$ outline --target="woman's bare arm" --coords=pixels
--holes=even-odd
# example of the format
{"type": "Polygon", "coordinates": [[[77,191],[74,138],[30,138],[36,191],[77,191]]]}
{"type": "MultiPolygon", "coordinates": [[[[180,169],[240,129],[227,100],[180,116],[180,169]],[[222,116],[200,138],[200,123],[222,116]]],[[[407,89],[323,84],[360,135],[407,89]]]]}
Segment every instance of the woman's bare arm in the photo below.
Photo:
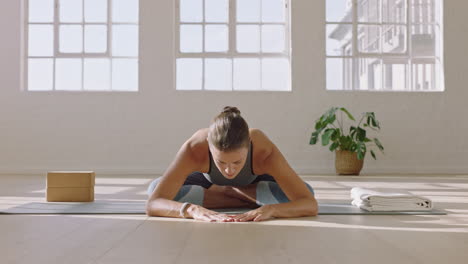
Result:
{"type": "MultiPolygon", "coordinates": [[[[206,140],[207,129],[201,129],[194,134],[187,142],[183,144],[172,163],[164,174],[148,200],[146,208],[147,215],[152,216],[175,217],[181,217],[180,213],[183,203],[179,202],[173,200],[189,174],[195,171],[202,171],[208,161],[208,146],[206,140]]],[[[184,217],[190,217],[197,220],[208,221],[220,221],[224,222],[233,221],[230,216],[207,209],[200,205],[190,204],[184,213],[184,217]]]]}
{"type": "Polygon", "coordinates": [[[309,190],[304,182],[290,166],[278,148],[262,133],[262,137],[265,142],[263,144],[270,146],[270,151],[262,163],[262,167],[264,171],[274,177],[274,178],[286,195],[291,202],[270,205],[274,210],[273,217],[290,217],[313,216],[317,215],[318,211],[318,204],[313,194],[309,190]]]}
{"type": "MultiPolygon", "coordinates": [[[[184,143],[176,155],[174,160],[163,175],[162,178],[149,198],[147,202],[146,211],[148,216],[156,216],[179,217],[179,211],[183,203],[172,201],[183,184],[187,176],[191,173],[200,169],[202,164],[194,152],[193,141],[189,139],[188,141],[184,143]]],[[[187,212],[188,212],[194,208],[187,208],[187,212]]]]}

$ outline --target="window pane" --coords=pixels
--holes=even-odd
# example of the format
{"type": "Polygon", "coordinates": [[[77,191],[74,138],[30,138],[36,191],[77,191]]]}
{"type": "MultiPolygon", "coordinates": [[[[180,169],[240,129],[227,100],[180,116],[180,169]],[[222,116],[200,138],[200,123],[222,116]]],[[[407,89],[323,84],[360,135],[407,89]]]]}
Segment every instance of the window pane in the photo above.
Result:
{"type": "Polygon", "coordinates": [[[388,25],[384,25],[382,34],[383,38],[382,43],[383,53],[406,53],[407,39],[406,37],[407,33],[407,26],[388,25]]]}
{"type": "Polygon", "coordinates": [[[401,91],[406,91],[410,89],[408,80],[409,74],[409,68],[407,59],[385,59],[383,63],[383,75],[385,88],[386,90],[401,91]]]}
{"type": "Polygon", "coordinates": [[[237,0],[236,12],[237,16],[237,21],[240,22],[260,22],[260,16],[261,12],[260,5],[261,4],[260,0],[237,0]]]}
{"type": "Polygon", "coordinates": [[[60,7],[59,12],[60,16],[60,22],[82,22],[83,20],[82,14],[83,12],[83,4],[82,0],[60,0],[60,7]]]}
{"type": "MultiPolygon", "coordinates": [[[[443,37],[440,25],[435,25],[433,26],[434,32],[434,41],[435,49],[434,47],[435,53],[435,55],[438,57],[442,57],[443,53],[443,37]]],[[[429,45],[428,43],[427,45],[429,45]]]]}
{"type": "Polygon", "coordinates": [[[291,91],[290,82],[290,68],[288,59],[262,59],[262,85],[263,90],[276,91],[291,91]]]}
{"type": "Polygon", "coordinates": [[[177,59],[176,86],[176,90],[202,90],[202,59],[177,59]]]}
{"type": "Polygon", "coordinates": [[[202,26],[200,25],[181,25],[180,28],[180,51],[183,52],[202,52],[203,39],[202,26]]]}
{"type": "Polygon", "coordinates": [[[352,59],[348,58],[328,58],[326,62],[326,90],[353,90],[353,70],[353,66],[352,59]]]}
{"type": "Polygon", "coordinates": [[[262,28],[262,52],[284,52],[285,50],[285,33],[284,26],[280,25],[263,25],[262,28]]]}
{"type": "Polygon", "coordinates": [[[138,57],[138,26],[134,25],[113,25],[112,44],[112,56],[125,56],[138,57]]]}
{"type": "Polygon", "coordinates": [[[139,9],[138,0],[113,0],[112,3],[112,21],[115,22],[138,23],[139,19],[139,9]]]}
{"type": "Polygon", "coordinates": [[[49,91],[53,89],[53,59],[28,59],[28,91],[49,91]]]}
{"type": "Polygon", "coordinates": [[[367,53],[379,53],[381,52],[380,43],[380,30],[381,30],[380,26],[375,26],[359,25],[358,28],[358,37],[359,35],[358,44],[358,48],[360,52],[367,53]]]}
{"type": "MultiPolygon", "coordinates": [[[[337,59],[327,58],[327,89],[336,89],[341,90],[353,87],[357,90],[416,91],[444,91],[444,80],[443,67],[441,63],[443,50],[442,25],[436,23],[442,23],[442,1],[438,0],[341,0],[327,0],[327,22],[343,21],[338,19],[330,19],[331,15],[330,4],[341,2],[341,6],[357,2],[357,50],[362,53],[371,55],[371,58],[359,57],[359,53],[355,59],[337,59]],[[378,23],[381,25],[365,25],[361,23],[378,23]],[[412,17],[410,22],[407,18],[409,13],[412,17]],[[340,79],[335,77],[340,75],[340,79]]],[[[345,37],[347,31],[352,31],[352,25],[334,25],[329,23],[326,27],[327,51],[326,56],[349,56],[351,51],[352,33],[345,37]]]]}
{"type": "Polygon", "coordinates": [[[203,20],[203,0],[180,0],[180,21],[183,22],[202,22],[203,20]]]}
{"type": "Polygon", "coordinates": [[[420,91],[432,91],[438,89],[435,87],[436,79],[435,73],[436,65],[435,66],[436,59],[413,59],[412,69],[413,73],[412,74],[412,86],[413,90],[420,91]]]}
{"type": "Polygon", "coordinates": [[[55,90],[64,90],[75,91],[82,90],[82,59],[56,59],[55,86],[55,90]]]}
{"type": "Polygon", "coordinates": [[[260,50],[260,27],[256,25],[238,25],[237,28],[237,41],[236,39],[237,47],[237,51],[240,52],[259,52],[260,50]]]}
{"type": "Polygon", "coordinates": [[[205,59],[205,90],[232,90],[232,63],[230,59],[205,59]]]}
{"type": "Polygon", "coordinates": [[[112,90],[123,91],[138,91],[138,59],[112,59],[112,90]]]}
{"type": "Polygon", "coordinates": [[[382,90],[382,71],[381,60],[377,58],[359,58],[360,66],[363,70],[362,74],[359,74],[358,81],[358,86],[359,90],[382,90]]]}
{"type": "Polygon", "coordinates": [[[407,0],[382,0],[382,18],[383,22],[390,23],[406,23],[407,9],[407,0]]]}
{"type": "Polygon", "coordinates": [[[29,4],[28,8],[29,14],[29,22],[53,22],[54,12],[54,0],[29,0],[29,4]]]}
{"type": "Polygon", "coordinates": [[[228,27],[225,25],[209,25],[205,26],[205,51],[210,52],[226,52],[228,49],[228,27]]]}
{"type": "Polygon", "coordinates": [[[54,47],[53,42],[53,26],[49,25],[29,25],[28,42],[28,56],[53,56],[54,53],[53,48],[54,47]]]}
{"type": "Polygon", "coordinates": [[[437,14],[436,11],[439,12],[439,8],[436,7],[436,5],[435,1],[440,2],[444,2],[440,0],[411,0],[410,3],[411,3],[412,11],[411,16],[412,14],[412,23],[430,23],[441,22],[438,18],[440,14],[437,14]]]}
{"type": "Polygon", "coordinates": [[[110,63],[108,59],[84,59],[84,90],[95,91],[101,91],[110,90],[110,63]]]}
{"type": "Polygon", "coordinates": [[[285,20],[285,5],[284,0],[262,0],[262,21],[265,22],[284,22],[285,20]]]}
{"type": "Polygon", "coordinates": [[[228,0],[205,0],[205,21],[208,22],[228,22],[229,5],[228,0]]]}
{"type": "Polygon", "coordinates": [[[107,26],[101,25],[85,25],[85,52],[92,53],[102,53],[106,52],[107,48],[107,26]]]}
{"type": "Polygon", "coordinates": [[[441,26],[443,23],[443,11],[442,13],[443,5],[444,1],[438,0],[433,0],[434,2],[432,6],[433,7],[433,11],[430,12],[434,14],[434,20],[437,25],[441,26]]]}
{"type": "Polygon", "coordinates": [[[352,56],[352,25],[342,24],[337,25],[326,25],[326,48],[327,52],[326,55],[331,56],[352,56]]]}
{"type": "Polygon", "coordinates": [[[440,38],[440,28],[433,25],[423,24],[420,25],[416,25],[412,26],[412,36],[411,40],[412,50],[413,56],[436,56],[435,52],[436,50],[436,44],[440,54],[439,44],[442,40],[440,38]],[[437,29],[437,38],[436,36],[435,29],[437,29]]]}
{"type": "Polygon", "coordinates": [[[260,75],[261,77],[260,63],[260,59],[246,59],[243,58],[239,59],[234,59],[234,79],[233,83],[234,87],[234,90],[261,90],[261,82],[260,75]]]}
{"type": "Polygon", "coordinates": [[[83,42],[82,38],[83,38],[82,26],[80,25],[64,25],[60,26],[60,34],[59,51],[63,53],[80,53],[84,50],[82,46],[83,42]]]}
{"type": "Polygon", "coordinates": [[[85,0],[85,14],[84,12],[86,22],[107,22],[107,0],[85,0]]]}
{"type": "Polygon", "coordinates": [[[380,0],[368,0],[364,1],[358,1],[358,11],[357,9],[358,17],[358,21],[361,22],[373,22],[377,23],[380,22],[380,11],[381,7],[380,4],[380,0]]]}
{"type": "Polygon", "coordinates": [[[352,1],[348,0],[326,0],[326,21],[329,22],[351,22],[352,20],[352,1]]]}

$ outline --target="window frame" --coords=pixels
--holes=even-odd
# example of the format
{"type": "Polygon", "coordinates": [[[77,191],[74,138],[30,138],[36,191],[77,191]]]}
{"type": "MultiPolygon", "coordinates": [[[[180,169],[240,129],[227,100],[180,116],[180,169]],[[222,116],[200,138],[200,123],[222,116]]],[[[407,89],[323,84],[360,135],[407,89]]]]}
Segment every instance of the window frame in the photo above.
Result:
{"type": "MultiPolygon", "coordinates": [[[[107,5],[107,22],[85,22],[85,4],[86,0],[82,0],[82,22],[60,22],[60,0],[53,0],[53,22],[29,22],[29,0],[22,0],[22,41],[22,72],[21,83],[22,90],[27,92],[50,93],[86,92],[96,93],[105,92],[103,93],[115,92],[132,93],[140,91],[139,83],[139,77],[137,80],[137,85],[136,90],[116,90],[112,89],[112,75],[113,59],[135,59],[137,63],[137,72],[139,72],[140,56],[139,48],[137,56],[118,56],[112,55],[112,28],[116,25],[132,25],[137,26],[138,32],[140,27],[140,17],[138,17],[138,22],[112,22],[113,0],[105,0],[107,5]],[[56,59],[81,59],[81,90],[56,90],[56,59]],[[84,90],[84,71],[85,59],[109,59],[109,90],[84,90]],[[29,62],[29,58],[38,59],[50,59],[54,60],[52,69],[52,90],[29,90],[28,76],[29,62]],[[29,55],[29,25],[51,25],[53,28],[53,54],[50,56],[33,56],[29,55]],[[60,25],[82,25],[82,52],[76,53],[71,53],[60,52],[60,25]],[[98,52],[85,52],[85,25],[105,25],[107,28],[106,52],[96,53],[98,52]]],[[[138,3],[139,14],[140,12],[140,0],[136,0],[138,3]]],[[[139,32],[137,42],[140,42],[139,32]]]]}
{"type": "MultiPolygon", "coordinates": [[[[292,88],[291,41],[291,0],[284,0],[285,10],[285,22],[237,22],[237,0],[228,0],[228,20],[226,23],[222,22],[205,22],[205,0],[201,0],[202,4],[202,22],[180,22],[180,0],[174,0],[175,4],[174,43],[175,43],[174,54],[175,59],[173,71],[174,75],[174,90],[181,92],[191,91],[230,92],[292,92],[292,88]],[[289,63],[288,72],[288,85],[287,90],[267,90],[263,89],[262,72],[262,64],[260,61],[260,89],[256,90],[238,90],[234,89],[234,60],[239,58],[253,58],[261,60],[264,58],[283,58],[287,59],[289,63]],[[205,89],[205,59],[229,59],[232,61],[231,68],[231,90],[209,90],[205,89]],[[189,59],[191,58],[202,59],[202,76],[201,89],[187,90],[177,89],[177,59],[189,59]],[[205,47],[205,25],[224,25],[226,24],[228,28],[228,48],[227,52],[208,52],[204,51],[205,47]],[[261,52],[262,38],[262,25],[284,25],[285,32],[284,52],[261,52]],[[237,52],[237,41],[236,34],[238,25],[258,25],[260,29],[259,32],[259,38],[260,52],[237,52]],[[202,52],[180,52],[180,31],[181,25],[202,25],[202,52]]],[[[260,4],[260,10],[262,10],[262,0],[259,0],[260,4]]]]}
{"type": "MultiPolygon", "coordinates": [[[[350,22],[329,22],[325,14],[325,29],[330,25],[350,25],[352,29],[351,43],[352,47],[352,55],[327,55],[328,50],[325,47],[325,59],[350,59],[353,66],[351,89],[345,89],[346,84],[338,89],[328,89],[326,84],[325,91],[363,91],[396,92],[442,92],[445,90],[444,79],[444,65],[443,42],[444,30],[442,25],[434,17],[434,22],[418,23],[412,22],[412,14],[413,12],[411,3],[416,0],[402,0],[406,12],[405,16],[406,22],[383,22],[383,0],[379,0],[379,12],[380,22],[360,22],[358,12],[359,0],[352,0],[352,18],[350,22]],[[412,48],[412,27],[420,25],[434,27],[434,35],[436,35],[435,27],[439,27],[441,40],[440,45],[441,52],[432,56],[414,56],[412,48]],[[367,89],[363,90],[359,89],[356,71],[360,72],[361,62],[356,70],[356,62],[362,59],[379,59],[381,68],[380,89],[367,89]],[[406,84],[409,89],[405,90],[396,89],[392,86],[391,88],[386,88],[384,74],[383,59],[396,59],[407,60],[406,65],[408,69],[405,79],[406,84]],[[413,87],[414,78],[419,76],[414,75],[413,66],[419,64],[413,62],[419,60],[427,60],[432,59],[434,60],[433,80],[437,79],[434,76],[439,76],[440,80],[434,82],[435,89],[422,91],[413,87]],[[386,30],[384,33],[384,26],[402,26],[406,27],[406,51],[402,53],[383,52],[383,46],[386,30]],[[380,26],[379,40],[380,52],[366,52],[360,51],[358,47],[360,39],[358,27],[363,25],[366,26],[380,26]],[[437,63],[440,63],[441,72],[437,74],[437,63]],[[438,83],[440,87],[436,87],[438,83]]],[[[439,8],[440,12],[440,19],[443,24],[443,0],[433,0],[435,9],[439,8]]],[[[328,37],[326,32],[325,37],[325,45],[326,47],[328,37]]],[[[325,0],[325,5],[329,0],[325,0]]],[[[362,70],[367,72],[367,68],[362,70]]],[[[425,77],[426,72],[422,73],[425,77]]]]}

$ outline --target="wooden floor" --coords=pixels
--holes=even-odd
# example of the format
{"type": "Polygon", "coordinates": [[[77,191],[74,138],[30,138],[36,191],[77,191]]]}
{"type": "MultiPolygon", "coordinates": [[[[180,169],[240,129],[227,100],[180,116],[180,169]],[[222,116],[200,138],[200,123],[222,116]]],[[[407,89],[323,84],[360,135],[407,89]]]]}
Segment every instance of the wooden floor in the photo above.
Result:
{"type": "MultiPolygon", "coordinates": [[[[142,215],[0,215],[0,263],[58,263],[62,264],[83,263],[236,263],[315,263],[319,264],[336,263],[425,263],[449,264],[468,263],[468,176],[437,176],[303,176],[314,188],[319,202],[349,202],[349,191],[353,186],[405,189],[432,199],[436,208],[446,210],[448,215],[393,216],[363,215],[321,215],[309,218],[279,219],[256,223],[208,223],[185,219],[159,218],[142,215]]],[[[28,202],[44,201],[45,189],[45,176],[15,175],[0,175],[0,208],[28,202]]],[[[145,189],[150,180],[149,176],[117,177],[96,175],[96,200],[146,200],[145,189]]]]}

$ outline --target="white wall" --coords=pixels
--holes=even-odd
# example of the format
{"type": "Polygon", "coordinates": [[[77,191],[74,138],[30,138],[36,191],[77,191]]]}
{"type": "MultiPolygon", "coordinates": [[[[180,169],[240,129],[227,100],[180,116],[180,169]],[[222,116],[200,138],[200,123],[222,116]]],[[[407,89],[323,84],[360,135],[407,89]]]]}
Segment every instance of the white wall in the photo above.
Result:
{"type": "Polygon", "coordinates": [[[141,0],[140,93],[30,93],[21,91],[20,80],[20,0],[1,0],[0,7],[0,173],[41,173],[48,170],[63,169],[90,169],[103,173],[161,173],[170,162],[183,141],[199,128],[208,126],[211,119],[224,105],[237,105],[251,126],[262,129],[279,147],[295,169],[301,173],[334,173],[334,155],[324,147],[307,145],[314,120],[332,105],[345,106],[355,114],[374,110],[384,129],[378,136],[386,148],[386,156],[380,154],[377,161],[367,158],[363,173],[468,173],[468,138],[467,100],[468,24],[466,20],[468,1],[445,0],[445,41],[446,91],[442,93],[382,93],[360,92],[325,92],[324,25],[324,0],[292,0],[293,93],[255,92],[178,92],[174,91],[173,26],[174,0],[141,0]]]}

